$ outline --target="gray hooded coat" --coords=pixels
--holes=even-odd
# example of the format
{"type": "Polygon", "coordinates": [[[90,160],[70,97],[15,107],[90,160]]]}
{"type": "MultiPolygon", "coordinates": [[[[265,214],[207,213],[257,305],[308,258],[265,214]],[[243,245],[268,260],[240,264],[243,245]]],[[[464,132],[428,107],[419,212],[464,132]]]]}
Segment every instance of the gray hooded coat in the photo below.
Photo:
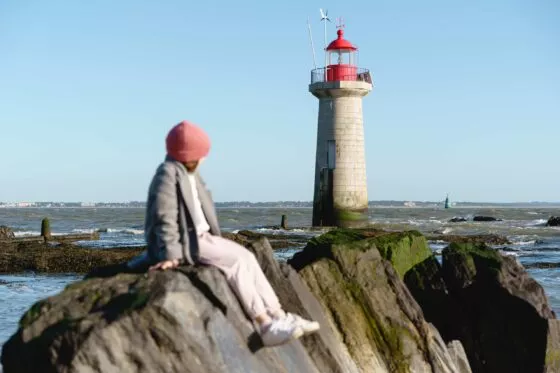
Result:
{"type": "MultiPolygon", "coordinates": [[[[127,264],[132,268],[148,264],[152,264],[165,260],[179,259],[193,265],[198,262],[198,235],[193,224],[189,211],[193,211],[194,205],[190,182],[187,176],[187,171],[183,164],[168,157],[158,168],[150,184],[146,209],[145,226],[145,237],[147,244],[147,252],[140,256],[133,259],[127,264]]],[[[210,193],[197,173],[196,178],[198,192],[203,211],[210,228],[210,233],[214,235],[221,235],[215,208],[210,193]]]]}

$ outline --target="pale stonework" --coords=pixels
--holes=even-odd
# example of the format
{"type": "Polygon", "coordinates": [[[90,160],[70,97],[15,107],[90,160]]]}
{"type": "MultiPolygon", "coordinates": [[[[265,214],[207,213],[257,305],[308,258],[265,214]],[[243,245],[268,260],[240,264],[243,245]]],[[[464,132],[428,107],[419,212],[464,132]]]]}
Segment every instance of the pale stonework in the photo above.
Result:
{"type": "Polygon", "coordinates": [[[335,81],[314,83],[309,86],[309,91],[319,99],[318,125],[315,176],[314,207],[314,224],[320,220],[316,215],[324,212],[318,211],[317,204],[321,196],[321,176],[328,167],[327,152],[329,141],[335,141],[336,146],[335,167],[333,172],[332,195],[332,202],[336,211],[349,211],[366,210],[368,205],[364,142],[364,133],[362,107],[362,98],[370,92],[373,86],[369,83],[360,81],[335,81]]]}

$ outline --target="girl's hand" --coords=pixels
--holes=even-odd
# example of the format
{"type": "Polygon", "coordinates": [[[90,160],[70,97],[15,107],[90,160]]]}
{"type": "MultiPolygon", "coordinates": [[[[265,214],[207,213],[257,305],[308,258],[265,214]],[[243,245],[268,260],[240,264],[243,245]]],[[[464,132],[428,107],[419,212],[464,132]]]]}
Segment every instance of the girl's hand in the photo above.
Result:
{"type": "Polygon", "coordinates": [[[149,268],[149,271],[158,270],[158,269],[163,270],[171,269],[176,268],[178,267],[180,263],[179,259],[175,259],[171,260],[168,260],[162,261],[154,265],[149,268]]]}

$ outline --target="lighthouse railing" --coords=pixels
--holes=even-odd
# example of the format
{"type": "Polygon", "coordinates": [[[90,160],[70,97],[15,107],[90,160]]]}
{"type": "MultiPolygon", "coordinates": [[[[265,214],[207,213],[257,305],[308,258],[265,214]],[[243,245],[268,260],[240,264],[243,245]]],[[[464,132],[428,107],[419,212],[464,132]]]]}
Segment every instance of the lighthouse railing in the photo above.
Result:
{"type": "Polygon", "coordinates": [[[363,68],[356,68],[355,72],[350,74],[338,73],[334,79],[329,77],[334,75],[328,73],[334,68],[330,67],[325,68],[319,68],[311,70],[311,84],[332,81],[360,81],[367,82],[372,84],[372,80],[370,70],[363,68]]]}

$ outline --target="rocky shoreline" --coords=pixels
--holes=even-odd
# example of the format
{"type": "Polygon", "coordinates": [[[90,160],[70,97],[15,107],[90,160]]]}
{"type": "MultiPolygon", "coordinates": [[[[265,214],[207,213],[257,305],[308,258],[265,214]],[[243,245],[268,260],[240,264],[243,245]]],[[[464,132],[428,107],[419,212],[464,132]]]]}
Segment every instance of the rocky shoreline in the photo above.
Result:
{"type": "MultiPolygon", "coordinates": [[[[20,328],[2,348],[3,373],[26,372],[202,372],[401,373],[503,373],[560,372],[560,326],[549,306],[542,287],[530,277],[516,260],[480,243],[452,243],[443,251],[441,265],[430,249],[425,236],[415,231],[389,232],[372,229],[338,229],[313,238],[285,264],[274,259],[272,246],[267,238],[255,233],[240,233],[229,237],[242,243],[254,253],[286,309],[317,320],[323,326],[319,333],[277,348],[264,348],[222,274],[215,269],[204,267],[182,267],[175,271],[95,277],[72,284],[59,294],[36,303],[20,320],[20,328]]],[[[294,244],[292,236],[280,237],[275,245],[294,244]]],[[[110,253],[111,260],[123,259],[104,249],[83,249],[110,253]]],[[[84,260],[83,270],[101,258],[84,260]]],[[[74,250],[75,247],[54,247],[48,250],[74,250]]],[[[125,255],[133,255],[141,249],[128,250],[125,255]]]]}
{"type": "MultiPolygon", "coordinates": [[[[95,268],[127,261],[142,252],[146,247],[129,247],[97,248],[84,247],[63,239],[54,238],[48,242],[41,240],[11,240],[7,238],[11,232],[4,228],[6,234],[0,242],[0,274],[20,273],[27,271],[32,271],[38,273],[87,273],[95,268]]],[[[303,248],[309,240],[307,236],[295,234],[277,233],[261,233],[248,230],[243,230],[236,233],[223,233],[224,236],[245,246],[254,241],[262,238],[266,238],[274,250],[282,250],[303,248]]],[[[425,236],[428,240],[437,241],[464,243],[484,243],[492,245],[506,245],[510,243],[505,237],[491,234],[483,235],[451,235],[434,234],[425,236]]],[[[360,232],[362,237],[371,237],[388,232],[375,228],[363,228],[355,231],[360,232]]]]}
{"type": "MultiPolygon", "coordinates": [[[[87,273],[95,268],[125,262],[144,251],[145,247],[116,247],[108,249],[90,248],[77,245],[70,242],[52,243],[34,240],[29,242],[9,241],[0,241],[0,273],[5,274],[32,271],[38,273],[87,273]]],[[[269,237],[271,246],[278,250],[296,247],[303,247],[308,238],[291,235],[264,235],[248,231],[241,231],[237,234],[229,233],[224,233],[225,237],[244,245],[262,237],[269,237]]]]}

